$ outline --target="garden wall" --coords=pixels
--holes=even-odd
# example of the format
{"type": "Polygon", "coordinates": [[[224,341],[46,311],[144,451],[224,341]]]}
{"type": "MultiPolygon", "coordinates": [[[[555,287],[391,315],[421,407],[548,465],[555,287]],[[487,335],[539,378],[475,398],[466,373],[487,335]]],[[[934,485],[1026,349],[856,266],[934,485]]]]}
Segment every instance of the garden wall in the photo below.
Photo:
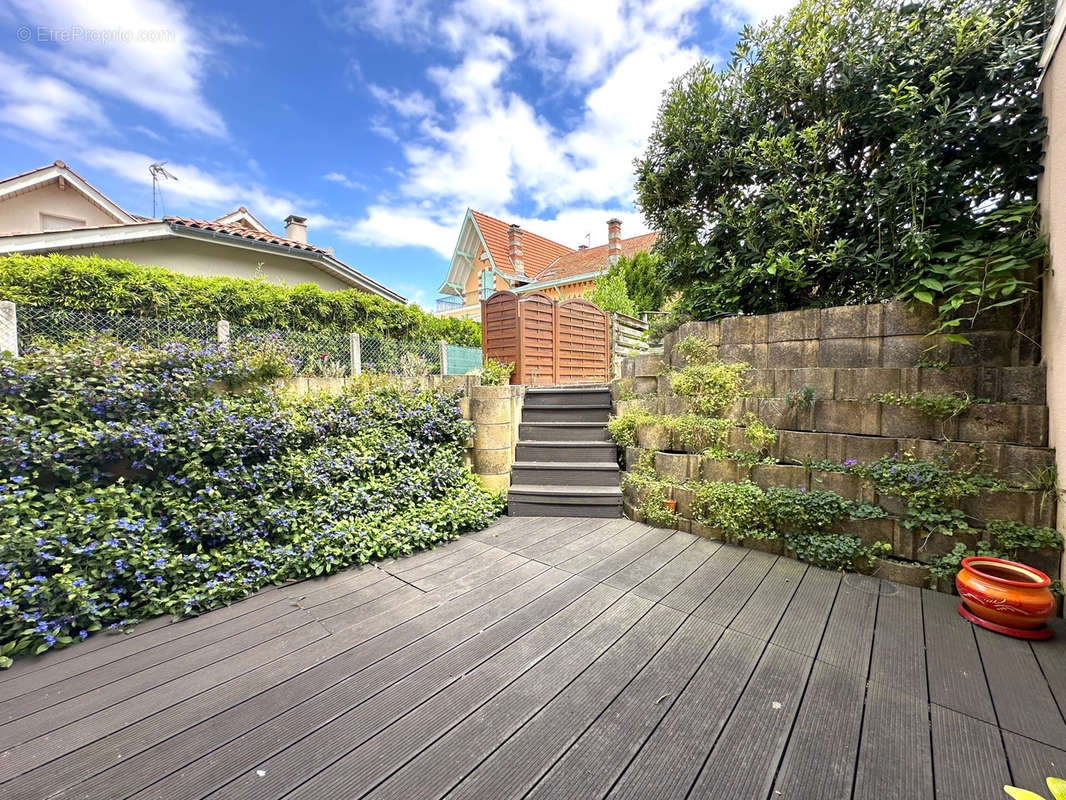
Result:
{"type": "MultiPolygon", "coordinates": [[[[867,542],[883,541],[892,545],[892,557],[880,561],[880,575],[916,585],[929,584],[928,566],[963,541],[970,549],[983,538],[988,520],[1004,520],[1036,527],[1055,526],[1054,451],[1049,448],[1044,366],[1039,365],[1036,325],[1006,313],[992,314],[966,335],[972,347],[925,335],[934,327],[932,315],[895,303],[819,309],[687,323],[664,339],[664,352],[624,359],[621,380],[615,383],[616,413],[646,412],[657,417],[635,428],[635,445],[625,450],[627,472],[654,464],[654,476],[670,485],[669,495],[677,502],[676,527],[705,535],[715,535],[692,513],[692,486],[701,482],[750,480],[758,486],[833,491],[851,501],[883,508],[884,518],[854,520],[839,527],[867,542]],[[745,362],[753,367],[745,375],[745,394],[718,414],[734,421],[726,446],[711,457],[671,427],[668,420],[690,412],[692,399],[673,394],[669,372],[687,366],[677,346],[691,336],[701,340],[703,353],[726,363],[745,362]],[[961,510],[965,523],[956,536],[945,536],[916,524],[905,500],[864,480],[864,466],[893,456],[943,464],[948,457],[955,469],[973,472],[969,493],[948,504],[961,510]],[[936,416],[912,406],[916,392],[933,401],[970,396],[975,401],[956,415],[936,416]],[[753,419],[776,431],[773,442],[757,454],[745,434],[753,419]],[[907,402],[885,402],[886,395],[912,398],[907,402]]],[[[1059,578],[1061,560],[1056,549],[1017,551],[1018,555],[1059,578]]],[[[642,517],[640,481],[626,481],[626,515],[642,517]]],[[[785,551],[785,545],[779,541],[748,544],[785,551]]]]}

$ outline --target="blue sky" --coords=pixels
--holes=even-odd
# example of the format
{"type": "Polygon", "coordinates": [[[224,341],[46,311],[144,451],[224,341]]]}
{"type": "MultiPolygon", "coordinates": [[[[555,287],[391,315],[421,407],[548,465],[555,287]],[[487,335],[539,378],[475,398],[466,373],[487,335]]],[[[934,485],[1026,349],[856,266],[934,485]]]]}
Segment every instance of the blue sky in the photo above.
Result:
{"type": "Polygon", "coordinates": [[[588,234],[593,245],[606,242],[606,218],[621,216],[624,237],[646,231],[632,201],[632,160],[643,149],[663,88],[699,58],[722,59],[742,25],[782,12],[792,0],[651,0],[644,2],[585,0],[426,2],[422,0],[320,0],[304,3],[202,3],[173,0],[0,0],[0,174],[6,176],[62,159],[133,214],[152,214],[148,163],[164,159],[179,181],[164,185],[165,213],[211,219],[244,204],[276,234],[290,212],[309,217],[309,240],[427,307],[441,282],[464,209],[470,206],[576,247],[588,234]]]}

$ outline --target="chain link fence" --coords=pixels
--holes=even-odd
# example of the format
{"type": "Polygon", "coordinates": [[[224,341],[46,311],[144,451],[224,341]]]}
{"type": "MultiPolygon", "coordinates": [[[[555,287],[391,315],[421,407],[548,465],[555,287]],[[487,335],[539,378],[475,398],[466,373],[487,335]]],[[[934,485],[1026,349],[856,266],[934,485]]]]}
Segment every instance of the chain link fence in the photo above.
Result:
{"type": "Polygon", "coordinates": [[[282,349],[299,376],[345,377],[361,372],[412,376],[437,374],[462,375],[481,367],[481,349],[434,342],[397,340],[324,330],[299,331],[273,330],[226,323],[118,315],[18,305],[0,301],[0,352],[22,353],[29,349],[54,347],[79,339],[101,337],[131,345],[154,346],[177,340],[196,342],[217,341],[260,343],[282,349]]]}

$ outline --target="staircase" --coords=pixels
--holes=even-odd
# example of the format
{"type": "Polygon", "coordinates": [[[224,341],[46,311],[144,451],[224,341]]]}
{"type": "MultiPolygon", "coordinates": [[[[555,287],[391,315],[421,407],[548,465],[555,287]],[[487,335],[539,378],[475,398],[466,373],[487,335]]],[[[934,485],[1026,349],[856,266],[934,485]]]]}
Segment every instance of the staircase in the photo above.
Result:
{"type": "Polygon", "coordinates": [[[508,499],[508,513],[513,516],[547,516],[622,517],[622,504],[616,446],[609,439],[606,425],[611,409],[610,391],[605,385],[528,389],[525,396],[508,499]]]}

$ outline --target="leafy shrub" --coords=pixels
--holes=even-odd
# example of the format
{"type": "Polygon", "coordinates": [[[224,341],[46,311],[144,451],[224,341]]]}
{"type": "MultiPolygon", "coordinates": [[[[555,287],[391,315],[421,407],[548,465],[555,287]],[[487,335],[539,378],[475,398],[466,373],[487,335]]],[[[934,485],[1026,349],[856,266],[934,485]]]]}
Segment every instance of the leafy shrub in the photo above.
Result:
{"type": "Polygon", "coordinates": [[[674,350],[691,364],[702,365],[709,364],[717,360],[718,348],[708,339],[698,337],[694,335],[690,335],[677,344],[674,350]]]}
{"type": "Polygon", "coordinates": [[[750,366],[744,363],[727,363],[715,362],[706,364],[695,364],[687,366],[670,374],[671,388],[676,395],[690,399],[692,408],[696,413],[715,416],[742,397],[745,392],[743,378],[750,366]]]}
{"type": "Polygon", "coordinates": [[[940,394],[921,392],[902,394],[889,392],[870,396],[870,400],[886,404],[908,407],[914,409],[927,416],[940,420],[951,418],[965,412],[974,405],[990,403],[989,399],[975,398],[965,392],[945,393],[940,394]]]}
{"type": "Polygon", "coordinates": [[[610,417],[607,424],[609,434],[614,442],[621,448],[636,446],[636,428],[641,424],[653,422],[660,418],[642,409],[630,409],[621,414],[610,417]]]}
{"type": "Polygon", "coordinates": [[[693,513],[696,520],[703,524],[719,529],[726,541],[736,541],[747,536],[758,537],[770,528],[764,512],[764,502],[762,490],[750,481],[734,482],[703,482],[695,486],[693,496],[693,513]]]}
{"type": "Polygon", "coordinates": [[[895,0],[806,0],[778,19],[743,30],[727,64],[703,62],[678,79],[667,93],[637,172],[638,203],[650,226],[662,231],[655,247],[663,256],[665,282],[684,288],[683,305],[702,319],[718,311],[768,312],[808,307],[874,302],[901,294],[935,304],[948,323],[975,308],[1017,302],[1035,289],[1030,265],[1044,253],[1034,208],[1045,127],[1038,90],[1039,58],[1048,21],[1044,0],[934,0],[906,3],[895,0]]]}
{"type": "Polygon", "coordinates": [[[832,491],[793,489],[781,487],[770,487],[764,491],[764,514],[770,527],[781,534],[790,533],[825,533],[844,520],[857,517],[870,518],[874,516],[884,516],[884,511],[867,506],[860,507],[846,498],[832,491]]]}
{"type": "Polygon", "coordinates": [[[56,254],[33,256],[17,254],[0,257],[0,299],[31,305],[116,314],[207,321],[225,319],[236,325],[297,331],[311,329],[353,332],[397,339],[434,341],[445,340],[452,344],[480,347],[480,325],[472,321],[435,317],[413,306],[405,306],[359,290],[325,291],[310,283],[289,287],[260,280],[190,276],[157,267],[137,265],[124,260],[56,254]]]}
{"type": "Polygon", "coordinates": [[[744,437],[757,455],[766,455],[777,439],[776,430],[760,421],[753,412],[747,412],[741,422],[744,426],[744,437]]]}
{"type": "Polygon", "coordinates": [[[864,545],[858,537],[828,534],[800,534],[788,536],[788,545],[800,559],[814,565],[828,569],[840,571],[848,570],[861,571],[869,571],[878,558],[891,554],[891,545],[885,542],[877,542],[869,546],[864,545]]]}
{"type": "Polygon", "coordinates": [[[1006,553],[1008,559],[1017,560],[1019,549],[1045,549],[1063,551],[1063,537],[1057,530],[1046,527],[1035,527],[1021,522],[995,519],[990,519],[986,524],[986,532],[994,545],[1006,553]]]}
{"type": "Polygon", "coordinates": [[[674,416],[666,416],[661,418],[668,428],[677,438],[679,443],[685,450],[693,452],[703,452],[715,458],[726,457],[729,433],[737,424],[731,420],[692,413],[674,416]]]}
{"type": "Polygon", "coordinates": [[[223,353],[212,345],[173,344],[155,351],[87,341],[63,350],[0,358],[0,520],[0,667],[14,655],[62,646],[103,627],[119,628],[156,614],[193,614],[241,597],[264,584],[333,572],[348,566],[425,547],[469,529],[483,527],[502,509],[500,496],[483,491],[461,460],[469,426],[460,416],[455,392],[413,392],[398,381],[363,378],[339,396],[288,397],[258,384],[285,370],[271,352],[223,353]]]}
{"type": "Polygon", "coordinates": [[[615,269],[611,269],[597,277],[592,288],[587,295],[588,300],[608,313],[618,313],[634,317],[638,311],[628,294],[625,277],[615,269]]]}
{"type": "Polygon", "coordinates": [[[506,364],[491,359],[487,359],[480,371],[481,385],[488,386],[504,385],[509,383],[515,366],[513,362],[506,364]]]}

